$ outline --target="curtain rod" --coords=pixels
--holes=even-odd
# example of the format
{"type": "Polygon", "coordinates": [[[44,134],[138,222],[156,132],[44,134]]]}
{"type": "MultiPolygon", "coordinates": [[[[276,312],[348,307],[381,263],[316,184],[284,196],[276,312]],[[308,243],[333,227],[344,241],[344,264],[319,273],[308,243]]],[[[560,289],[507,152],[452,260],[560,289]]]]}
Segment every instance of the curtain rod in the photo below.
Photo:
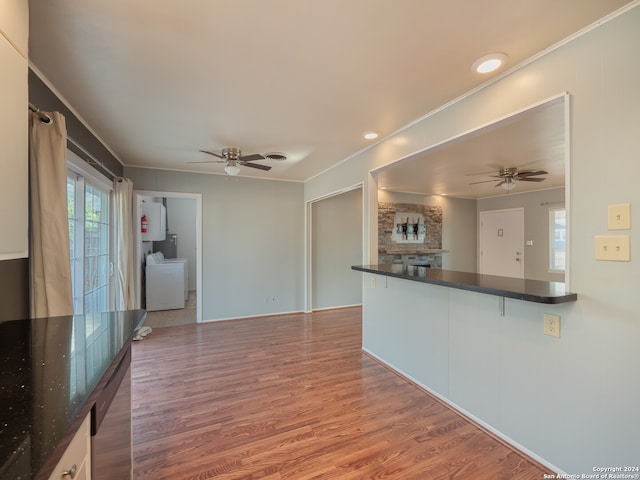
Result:
{"type": "MultiPolygon", "coordinates": [[[[90,153],[76,141],[67,135],[67,142],[71,144],[85,155],[88,157],[84,160],[90,165],[94,165],[97,166],[104,171],[111,175],[111,180],[121,178],[113,172],[102,162],[98,160],[90,153]]],[[[29,101],[29,110],[39,115],[40,120],[44,123],[48,124],[52,122],[52,119],[33,104],[29,101]]]]}
{"type": "Polygon", "coordinates": [[[111,175],[112,180],[120,177],[113,172],[102,162],[98,160],[76,141],[67,135],[67,142],[71,144],[78,149],[85,155],[88,157],[87,162],[88,164],[97,166],[98,167],[106,172],[111,175]]]}
{"type": "Polygon", "coordinates": [[[30,102],[29,102],[28,106],[30,111],[31,111],[35,113],[39,116],[41,122],[47,124],[51,123],[52,119],[47,115],[40,111],[40,109],[30,102]]]}

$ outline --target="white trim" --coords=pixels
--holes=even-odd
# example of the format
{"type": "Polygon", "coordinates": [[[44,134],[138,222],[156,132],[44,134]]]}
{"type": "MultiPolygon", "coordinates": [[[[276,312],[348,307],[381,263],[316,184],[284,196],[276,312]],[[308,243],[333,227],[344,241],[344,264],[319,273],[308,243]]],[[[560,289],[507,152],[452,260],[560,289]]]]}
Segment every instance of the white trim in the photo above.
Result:
{"type": "Polygon", "coordinates": [[[316,308],[313,309],[312,312],[317,312],[331,310],[341,309],[358,307],[362,307],[363,303],[357,303],[359,304],[355,304],[341,305],[328,307],[316,308]]]}
{"type": "Polygon", "coordinates": [[[640,5],[640,0],[635,0],[630,3],[611,13],[545,49],[530,57],[518,64],[448,102],[434,109],[375,142],[352,154],[340,161],[306,179],[305,183],[331,170],[388,140],[398,135],[419,123],[457,104],[496,83],[508,76],[549,54],[619,16],[640,5]]]}
{"type": "Polygon", "coordinates": [[[558,474],[565,475],[567,474],[556,466],[519,443],[499,430],[490,425],[455,403],[443,395],[432,389],[394,365],[386,361],[363,346],[362,351],[390,369],[397,374],[415,384],[444,403],[458,413],[489,431],[516,449],[558,474]]]}
{"type": "Polygon", "coordinates": [[[70,170],[77,174],[81,175],[98,186],[108,189],[109,191],[113,191],[113,182],[108,178],[92,166],[90,165],[75,153],[67,148],[67,164],[68,170],[70,170]]]}
{"type": "MultiPolygon", "coordinates": [[[[571,95],[567,93],[565,100],[565,107],[564,111],[565,117],[564,123],[565,131],[565,185],[564,206],[566,214],[566,240],[564,282],[566,291],[571,291],[570,277],[571,267],[571,186],[572,182],[566,180],[571,178],[570,174],[571,170],[572,157],[571,152],[571,127],[570,123],[571,117],[571,95]]],[[[640,0],[636,3],[640,4],[640,0]]]]}
{"type": "Polygon", "coordinates": [[[474,127],[425,147],[384,164],[371,169],[368,173],[379,173],[394,167],[398,164],[407,161],[412,160],[414,156],[422,155],[430,151],[438,148],[450,142],[455,141],[491,126],[536,108],[561,99],[567,103],[569,95],[567,91],[562,92],[509,113],[485,123],[474,127]]]}
{"type": "Polygon", "coordinates": [[[263,177],[247,175],[230,176],[223,172],[206,172],[195,170],[189,170],[173,168],[170,168],[159,166],[131,165],[126,165],[127,168],[131,168],[155,170],[183,173],[187,173],[222,176],[231,179],[248,179],[269,180],[286,182],[297,183],[305,183],[302,180],[286,179],[271,177],[263,177]]]}
{"type": "Polygon", "coordinates": [[[212,319],[201,320],[203,321],[200,323],[210,323],[226,321],[230,321],[247,319],[251,319],[253,318],[258,319],[268,317],[287,315],[307,313],[311,312],[304,312],[300,310],[296,310],[298,311],[279,312],[264,314],[260,314],[241,316],[227,317],[212,319]]]}

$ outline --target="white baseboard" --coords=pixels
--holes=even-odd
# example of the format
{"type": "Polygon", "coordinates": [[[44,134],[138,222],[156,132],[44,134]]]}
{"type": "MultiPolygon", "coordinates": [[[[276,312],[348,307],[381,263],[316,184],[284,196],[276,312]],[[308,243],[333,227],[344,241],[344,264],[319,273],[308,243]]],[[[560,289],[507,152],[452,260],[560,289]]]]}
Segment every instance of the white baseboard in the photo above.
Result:
{"type": "Polygon", "coordinates": [[[450,400],[446,397],[430,388],[392,364],[389,363],[367,349],[363,347],[362,351],[393,371],[426,391],[447,405],[460,414],[488,431],[509,445],[551,470],[556,474],[556,478],[561,478],[558,476],[566,476],[567,474],[551,463],[517,442],[499,430],[490,425],[450,400]]]}

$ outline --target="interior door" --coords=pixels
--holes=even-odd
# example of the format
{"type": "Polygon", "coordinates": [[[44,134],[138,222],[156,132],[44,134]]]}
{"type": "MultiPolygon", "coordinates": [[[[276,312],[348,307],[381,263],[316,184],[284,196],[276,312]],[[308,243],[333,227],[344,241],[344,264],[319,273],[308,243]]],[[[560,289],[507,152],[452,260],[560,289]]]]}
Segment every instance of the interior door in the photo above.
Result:
{"type": "Polygon", "coordinates": [[[524,208],[519,208],[511,209],[487,211],[480,212],[480,274],[504,276],[518,278],[524,278],[524,208]]]}

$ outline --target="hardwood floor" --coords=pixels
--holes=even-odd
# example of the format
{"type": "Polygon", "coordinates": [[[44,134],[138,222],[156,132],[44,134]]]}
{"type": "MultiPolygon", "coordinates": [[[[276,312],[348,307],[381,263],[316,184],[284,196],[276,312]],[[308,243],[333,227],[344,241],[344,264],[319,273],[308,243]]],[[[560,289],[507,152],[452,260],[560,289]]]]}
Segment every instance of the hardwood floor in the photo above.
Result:
{"type": "Polygon", "coordinates": [[[133,400],[134,478],[138,480],[270,479],[492,479],[541,479],[545,470],[361,352],[361,309],[351,308],[313,313],[161,328],[133,346],[133,400]]]}

